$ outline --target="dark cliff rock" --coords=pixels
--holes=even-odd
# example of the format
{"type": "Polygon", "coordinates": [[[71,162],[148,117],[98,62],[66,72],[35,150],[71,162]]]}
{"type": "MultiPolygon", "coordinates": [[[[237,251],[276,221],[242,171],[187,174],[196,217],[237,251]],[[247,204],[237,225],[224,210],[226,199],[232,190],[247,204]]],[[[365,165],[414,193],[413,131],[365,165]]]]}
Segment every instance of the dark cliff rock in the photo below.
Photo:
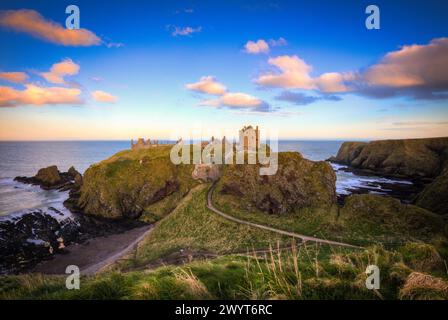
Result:
{"type": "Polygon", "coordinates": [[[14,180],[23,183],[35,185],[39,185],[43,189],[48,190],[65,188],[64,189],[68,190],[75,181],[75,180],[82,181],[82,176],[72,166],[68,172],[60,172],[56,166],[50,166],[45,168],[39,169],[37,174],[32,177],[26,177],[20,176],[15,178],[14,180]]]}
{"type": "Polygon", "coordinates": [[[325,162],[315,162],[305,159],[298,152],[280,152],[278,156],[278,172],[274,175],[268,175],[260,176],[259,171],[260,165],[227,165],[223,167],[223,173],[217,187],[218,192],[216,196],[225,195],[231,196],[243,209],[252,210],[256,208],[267,213],[278,214],[289,212],[297,208],[326,207],[333,205],[336,201],[335,185],[336,177],[334,172],[329,164],[325,162]]]}
{"type": "Polygon", "coordinates": [[[351,166],[356,168],[369,170],[380,174],[419,179],[424,178],[434,178],[439,175],[448,159],[448,138],[429,138],[427,139],[382,140],[367,143],[361,142],[344,142],[339,150],[337,155],[328,159],[330,161],[351,166]]]}
{"type": "Polygon", "coordinates": [[[418,189],[423,190],[411,201],[415,204],[438,214],[448,214],[448,138],[439,138],[415,139],[374,141],[368,143],[350,142],[344,142],[340,148],[336,157],[332,157],[328,160],[334,162],[347,165],[354,169],[365,170],[382,175],[403,177],[414,180],[414,184],[418,189]]]}
{"type": "MultiPolygon", "coordinates": [[[[0,222],[0,273],[20,272],[33,266],[42,260],[49,259],[55,254],[59,252],[63,252],[63,247],[80,238],[80,225],[75,220],[67,219],[60,221],[54,217],[40,210],[34,212],[22,215],[22,216],[0,222]]],[[[57,215],[57,210],[53,209],[57,215]]]]}

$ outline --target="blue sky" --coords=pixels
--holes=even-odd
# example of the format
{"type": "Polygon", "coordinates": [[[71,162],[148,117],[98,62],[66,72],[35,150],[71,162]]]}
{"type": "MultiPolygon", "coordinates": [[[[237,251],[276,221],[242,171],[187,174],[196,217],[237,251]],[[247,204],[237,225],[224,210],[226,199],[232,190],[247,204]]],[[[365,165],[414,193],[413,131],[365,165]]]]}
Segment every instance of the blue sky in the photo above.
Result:
{"type": "Polygon", "coordinates": [[[27,81],[15,82],[0,79],[0,87],[14,89],[10,95],[26,95],[22,92],[28,83],[44,89],[50,87],[77,88],[81,102],[65,102],[36,103],[27,98],[7,100],[0,110],[0,140],[112,139],[128,139],[140,136],[170,138],[197,126],[204,128],[204,134],[218,134],[223,130],[234,131],[247,123],[279,131],[280,138],[313,139],[370,139],[423,137],[448,135],[448,116],[447,99],[439,97],[448,90],[446,78],[435,73],[429,57],[433,51],[440,55],[439,61],[444,61],[447,52],[445,42],[436,43],[429,49],[432,40],[448,37],[447,1],[152,1],[1,1],[0,10],[35,10],[44,20],[65,26],[65,7],[70,4],[77,4],[81,13],[81,26],[102,40],[94,45],[68,45],[51,41],[28,31],[19,30],[16,24],[0,25],[0,72],[21,72],[27,74],[27,81]],[[262,75],[277,75],[282,73],[275,61],[279,57],[290,57],[289,63],[302,62],[311,69],[292,76],[309,76],[309,84],[284,85],[280,80],[262,82],[262,75]],[[423,70],[405,69],[416,62],[388,61],[386,68],[375,69],[387,54],[418,43],[421,53],[412,55],[409,59],[426,59],[423,70]],[[67,60],[80,67],[78,72],[64,76],[65,82],[56,84],[43,79],[41,73],[48,72],[53,65],[67,60]],[[187,85],[196,83],[208,76],[226,88],[225,93],[218,94],[188,89],[187,85]],[[375,4],[380,8],[381,30],[367,30],[364,23],[367,16],[364,12],[368,4],[375,4]],[[319,78],[328,72],[343,77],[344,87],[324,89],[319,78]],[[245,46],[248,42],[262,40],[270,47],[268,52],[249,53],[245,46]],[[108,93],[113,101],[91,98],[96,91],[108,93]],[[286,91],[293,98],[286,100],[278,97],[286,91]],[[411,85],[403,80],[403,75],[417,81],[411,85]],[[386,92],[387,98],[380,98],[376,89],[386,92]],[[400,85],[395,72],[397,63],[400,69],[400,85]],[[176,29],[190,34],[172,35],[176,29]],[[283,38],[285,43],[271,44],[283,38]],[[244,98],[246,106],[239,102],[244,98]]]}

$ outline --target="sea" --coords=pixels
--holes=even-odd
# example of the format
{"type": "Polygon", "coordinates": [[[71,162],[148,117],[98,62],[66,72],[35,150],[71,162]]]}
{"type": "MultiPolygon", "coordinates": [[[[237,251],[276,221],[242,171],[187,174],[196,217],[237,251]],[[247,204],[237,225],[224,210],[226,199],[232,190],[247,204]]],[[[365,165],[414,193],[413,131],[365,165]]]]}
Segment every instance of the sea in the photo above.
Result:
{"type": "MultiPolygon", "coordinates": [[[[68,198],[68,193],[54,190],[46,191],[37,186],[27,185],[14,181],[14,177],[21,176],[34,176],[40,168],[52,165],[57,165],[60,171],[66,171],[73,165],[81,174],[91,165],[109,157],[121,150],[129,149],[130,141],[60,141],[14,142],[0,142],[0,220],[16,217],[37,209],[52,215],[54,211],[52,207],[64,215],[57,215],[58,220],[70,216],[70,212],[63,207],[63,201],[68,198]]],[[[382,177],[358,175],[344,170],[344,166],[332,164],[337,176],[336,190],[339,195],[347,195],[357,188],[368,186],[372,193],[382,194],[388,191],[382,189],[382,184],[413,184],[409,181],[387,179],[382,177]]],[[[306,158],[316,161],[325,160],[336,154],[343,141],[278,141],[278,151],[298,151],[306,158]]]]}

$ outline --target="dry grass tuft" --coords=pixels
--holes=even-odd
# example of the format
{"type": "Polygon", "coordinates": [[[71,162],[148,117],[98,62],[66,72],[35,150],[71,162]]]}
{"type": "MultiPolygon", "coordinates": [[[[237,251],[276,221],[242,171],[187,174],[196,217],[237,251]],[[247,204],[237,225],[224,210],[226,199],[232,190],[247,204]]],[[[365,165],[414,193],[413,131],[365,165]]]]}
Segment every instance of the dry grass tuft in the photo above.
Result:
{"type": "Polygon", "coordinates": [[[399,293],[399,299],[422,300],[431,300],[448,299],[448,283],[442,279],[427,274],[416,272],[412,272],[408,277],[404,285],[399,293]]]}
{"type": "Polygon", "coordinates": [[[189,294],[196,299],[210,299],[213,297],[205,286],[193,273],[190,269],[180,269],[175,274],[176,281],[185,286],[189,294]]]}

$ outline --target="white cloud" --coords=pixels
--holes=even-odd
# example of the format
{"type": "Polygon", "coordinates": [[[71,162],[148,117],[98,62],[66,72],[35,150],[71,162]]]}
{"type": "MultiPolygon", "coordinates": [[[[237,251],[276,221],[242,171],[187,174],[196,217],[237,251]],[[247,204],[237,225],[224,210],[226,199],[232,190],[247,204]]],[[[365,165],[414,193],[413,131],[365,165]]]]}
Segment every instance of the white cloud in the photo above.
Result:
{"type": "Polygon", "coordinates": [[[270,107],[267,103],[260,99],[248,94],[236,92],[228,92],[226,87],[222,84],[216,81],[214,77],[210,76],[201,77],[199,82],[186,85],[186,88],[204,94],[210,94],[219,96],[219,98],[203,100],[198,104],[202,106],[219,107],[224,107],[240,109],[246,108],[254,111],[263,112],[269,111],[270,107]]]}
{"type": "Polygon", "coordinates": [[[404,46],[399,50],[388,53],[378,64],[374,65],[367,70],[364,76],[365,80],[369,85],[393,87],[430,86],[437,87],[441,86],[447,88],[448,84],[448,38],[433,39],[428,45],[416,45],[404,46]]]}
{"type": "Polygon", "coordinates": [[[242,93],[227,93],[216,99],[202,101],[199,105],[207,106],[211,106],[215,107],[224,106],[234,108],[255,108],[261,106],[264,102],[260,99],[255,97],[248,94],[242,93]]]}
{"type": "Polygon", "coordinates": [[[345,92],[350,91],[350,88],[345,84],[352,81],[356,78],[353,73],[340,73],[333,72],[329,73],[325,73],[320,76],[314,80],[317,88],[321,91],[326,93],[330,93],[345,92]]]}
{"type": "Polygon", "coordinates": [[[58,84],[65,84],[64,76],[74,75],[78,74],[80,67],[79,65],[75,63],[70,59],[66,59],[61,62],[55,64],[54,63],[49,72],[40,73],[41,76],[51,83],[58,84]]]}
{"type": "Polygon", "coordinates": [[[32,105],[36,106],[47,105],[76,104],[82,104],[83,102],[80,97],[81,91],[76,88],[48,87],[42,87],[31,84],[26,84],[24,90],[18,90],[8,87],[0,87],[0,107],[12,107],[26,105],[32,105]]]}
{"type": "Polygon", "coordinates": [[[224,85],[216,81],[214,77],[212,76],[205,76],[201,78],[199,82],[188,84],[185,87],[190,90],[196,91],[202,93],[210,94],[215,95],[221,95],[225,93],[227,89],[224,85]]]}
{"type": "Polygon", "coordinates": [[[86,29],[71,30],[67,29],[52,21],[47,20],[38,13],[36,10],[11,10],[0,12],[0,25],[20,32],[28,33],[35,37],[57,44],[65,46],[85,46],[100,45],[102,41],[99,37],[92,32],[86,29]]]}
{"type": "Polygon", "coordinates": [[[277,68],[276,72],[270,72],[260,76],[260,77],[254,81],[261,86],[289,89],[318,90],[326,93],[345,92],[349,90],[348,86],[344,83],[347,81],[352,81],[355,76],[351,73],[325,73],[315,79],[311,75],[313,67],[295,55],[293,56],[284,55],[269,59],[268,63],[277,68]]]}
{"type": "Polygon", "coordinates": [[[268,53],[270,49],[269,50],[269,46],[265,40],[261,39],[255,42],[253,41],[249,41],[245,44],[244,48],[246,53],[253,54],[268,53]]]}
{"type": "Polygon", "coordinates": [[[251,54],[258,54],[262,53],[266,54],[270,52],[270,47],[274,47],[285,46],[289,43],[283,38],[281,37],[276,40],[277,39],[270,39],[267,41],[263,39],[260,39],[256,41],[249,41],[245,44],[244,49],[246,53],[251,54]]]}
{"type": "Polygon", "coordinates": [[[118,42],[108,42],[110,43],[106,43],[106,46],[109,48],[119,48],[124,47],[124,43],[118,42]]]}
{"type": "Polygon", "coordinates": [[[301,89],[315,89],[316,87],[313,80],[310,75],[312,68],[296,55],[290,56],[286,55],[268,59],[268,63],[277,68],[281,72],[272,73],[268,73],[260,76],[256,81],[257,84],[268,87],[290,88],[301,89]]]}
{"type": "Polygon", "coordinates": [[[288,43],[283,37],[281,37],[276,40],[274,39],[270,39],[269,41],[269,45],[273,47],[285,46],[289,44],[288,43]]]}
{"type": "Polygon", "coordinates": [[[176,37],[177,36],[189,36],[193,34],[193,33],[197,33],[202,31],[202,27],[198,26],[200,27],[194,28],[189,26],[185,27],[172,26],[172,33],[171,31],[172,36],[176,37]]]}
{"type": "Polygon", "coordinates": [[[412,45],[404,46],[398,50],[387,53],[379,62],[363,70],[347,72],[329,72],[316,76],[312,76],[312,66],[308,64],[297,56],[281,56],[269,59],[268,63],[276,69],[263,74],[254,81],[261,86],[289,89],[316,90],[325,93],[332,93],[351,92],[375,98],[384,98],[396,96],[408,96],[417,99],[448,99],[448,38],[438,38],[425,45],[412,45]]]}
{"type": "Polygon", "coordinates": [[[28,75],[26,73],[22,72],[0,72],[0,79],[10,82],[17,83],[23,83],[28,79],[28,75]]]}
{"type": "Polygon", "coordinates": [[[115,103],[118,99],[117,97],[109,93],[102,91],[98,90],[93,92],[92,91],[91,95],[94,100],[98,102],[109,103],[115,103]]]}

